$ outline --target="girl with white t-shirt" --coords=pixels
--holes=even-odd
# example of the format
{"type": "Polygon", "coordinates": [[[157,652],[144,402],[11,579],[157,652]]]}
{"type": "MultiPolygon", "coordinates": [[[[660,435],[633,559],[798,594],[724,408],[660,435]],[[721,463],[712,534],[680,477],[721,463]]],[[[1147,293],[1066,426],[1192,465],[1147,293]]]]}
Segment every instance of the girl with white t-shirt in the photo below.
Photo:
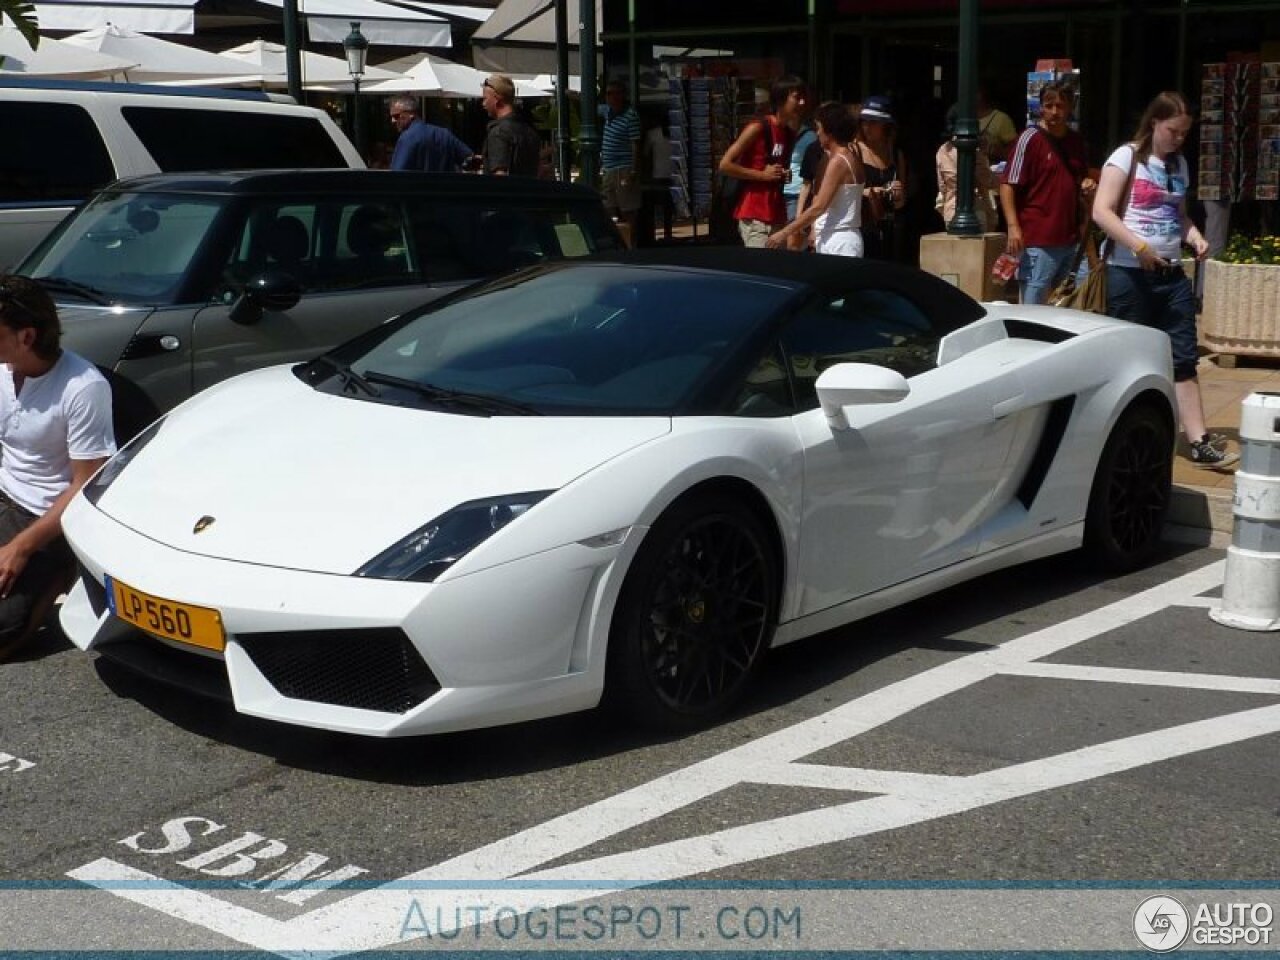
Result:
{"type": "Polygon", "coordinates": [[[1093,219],[1110,237],[1106,253],[1108,315],[1164,330],[1170,337],[1179,420],[1190,445],[1190,459],[1198,466],[1213,468],[1233,464],[1239,456],[1225,451],[1225,438],[1207,433],[1197,374],[1198,363],[1195,294],[1180,261],[1183,244],[1189,245],[1200,261],[1208,254],[1208,244],[1187,214],[1188,165],[1180,150],[1193,121],[1187,101],[1178,92],[1166,91],[1154,98],[1145,111],[1132,142],[1115,149],[1103,169],[1093,208],[1093,219]]]}

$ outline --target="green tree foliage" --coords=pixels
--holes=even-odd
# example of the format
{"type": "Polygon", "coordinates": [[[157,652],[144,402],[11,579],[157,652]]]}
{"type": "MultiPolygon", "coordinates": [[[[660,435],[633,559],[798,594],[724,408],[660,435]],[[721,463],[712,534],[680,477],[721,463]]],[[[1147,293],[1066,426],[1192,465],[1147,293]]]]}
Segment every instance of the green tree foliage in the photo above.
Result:
{"type": "Polygon", "coordinates": [[[24,0],[0,0],[0,25],[7,22],[16,27],[33,50],[37,49],[39,41],[38,27],[35,8],[33,4],[24,0]]]}

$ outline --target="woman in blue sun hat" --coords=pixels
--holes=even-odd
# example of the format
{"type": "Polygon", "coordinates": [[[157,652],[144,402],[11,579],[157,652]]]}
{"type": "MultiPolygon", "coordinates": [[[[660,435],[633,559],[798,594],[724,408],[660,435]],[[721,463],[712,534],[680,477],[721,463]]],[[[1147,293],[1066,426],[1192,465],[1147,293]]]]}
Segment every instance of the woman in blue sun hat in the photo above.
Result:
{"type": "Polygon", "coordinates": [[[896,144],[896,122],[891,99],[883,95],[871,95],[863,102],[859,114],[859,130],[856,143],[866,174],[862,222],[865,256],[869,259],[902,260],[902,250],[905,239],[903,211],[906,203],[908,172],[906,158],[896,144]]]}

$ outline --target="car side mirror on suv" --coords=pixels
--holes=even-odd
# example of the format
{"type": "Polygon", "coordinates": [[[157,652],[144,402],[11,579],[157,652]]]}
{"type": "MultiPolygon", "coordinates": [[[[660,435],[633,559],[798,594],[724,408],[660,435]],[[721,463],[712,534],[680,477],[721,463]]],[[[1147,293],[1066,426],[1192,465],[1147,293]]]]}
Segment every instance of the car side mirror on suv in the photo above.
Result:
{"type": "Polygon", "coordinates": [[[289,273],[276,270],[268,270],[251,277],[247,282],[242,293],[231,307],[230,319],[237,324],[251,325],[259,321],[264,310],[281,311],[291,309],[300,301],[303,290],[300,282],[289,273]]]}

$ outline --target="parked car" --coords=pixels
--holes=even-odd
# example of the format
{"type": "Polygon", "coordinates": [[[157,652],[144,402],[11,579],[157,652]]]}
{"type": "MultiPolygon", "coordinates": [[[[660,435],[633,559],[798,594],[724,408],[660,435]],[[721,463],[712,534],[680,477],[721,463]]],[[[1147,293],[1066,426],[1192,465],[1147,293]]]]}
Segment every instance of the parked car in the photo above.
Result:
{"type": "Polygon", "coordinates": [[[19,269],[42,282],[59,303],[65,345],[110,371],[116,402],[117,435],[127,437],[193,393],[230,376],[270,364],[310,358],[403,311],[464,285],[518,266],[616,248],[622,244],[596,193],[583,187],[527,179],[359,170],[154,175],[117,182],[99,193],[41,245],[19,269]]]}
{"type": "Polygon", "coordinates": [[[13,266],[92,192],[116,179],[151,173],[219,169],[364,167],[353,145],[323,110],[296,105],[290,97],[260,92],[10,77],[0,78],[0,130],[5,131],[0,158],[0,266],[13,266]]]}
{"type": "Polygon", "coordinates": [[[83,569],[60,614],[72,643],[189,688],[228,695],[238,711],[283,722],[386,737],[505,723],[588,708],[608,696],[631,722],[681,729],[722,715],[758,675],[767,650],[999,568],[1087,544],[1101,566],[1127,570],[1153,555],[1169,500],[1174,421],[1169,342],[1161,332],[1067,309],[978,303],[934,276],[892,264],[751,250],[688,250],[626,255],[524,270],[392,322],[310,363],[259,371],[205,392],[151,427],[107,464],[64,514],[63,527],[83,569]]]}

